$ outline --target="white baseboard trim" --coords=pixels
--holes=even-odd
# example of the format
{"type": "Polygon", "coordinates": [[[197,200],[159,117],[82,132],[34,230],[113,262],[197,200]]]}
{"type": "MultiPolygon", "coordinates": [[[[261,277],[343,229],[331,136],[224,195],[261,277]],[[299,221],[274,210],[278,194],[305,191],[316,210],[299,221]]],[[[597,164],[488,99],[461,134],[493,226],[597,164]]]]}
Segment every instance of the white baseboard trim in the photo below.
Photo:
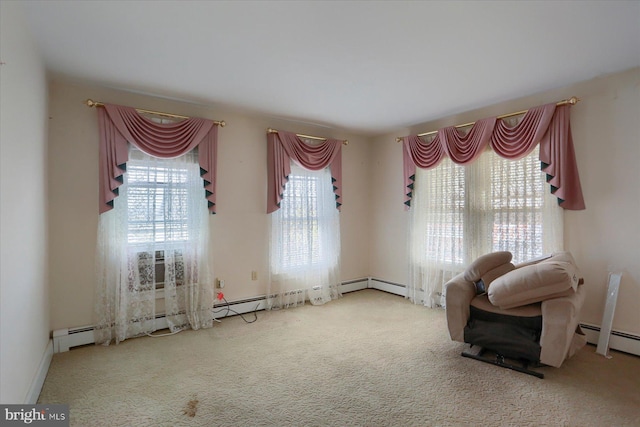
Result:
{"type": "Polygon", "coordinates": [[[52,359],[54,351],[53,350],[53,341],[50,339],[47,344],[34,378],[29,388],[24,404],[36,404],[46,378],[52,359]]]}
{"type": "MultiPolygon", "coordinates": [[[[635,355],[640,356],[640,336],[624,332],[612,330],[611,333],[609,343],[609,349],[616,350],[635,355]]],[[[597,345],[600,333],[600,327],[594,324],[580,323],[581,328],[585,334],[588,343],[597,345]]]]}

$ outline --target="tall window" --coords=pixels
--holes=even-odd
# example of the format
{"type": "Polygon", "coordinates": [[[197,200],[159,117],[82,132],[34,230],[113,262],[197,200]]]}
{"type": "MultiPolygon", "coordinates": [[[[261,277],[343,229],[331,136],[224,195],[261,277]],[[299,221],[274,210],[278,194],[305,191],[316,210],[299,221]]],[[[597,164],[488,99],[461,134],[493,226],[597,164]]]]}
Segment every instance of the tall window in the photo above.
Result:
{"type": "Polygon", "coordinates": [[[145,288],[164,289],[166,269],[170,270],[172,276],[167,276],[167,280],[173,280],[176,286],[182,285],[184,280],[184,261],[180,247],[189,241],[191,231],[189,217],[197,214],[190,205],[190,197],[201,197],[201,191],[190,190],[189,181],[199,179],[197,167],[197,154],[195,150],[184,155],[182,159],[156,159],[132,147],[125,177],[125,185],[123,189],[127,204],[127,243],[131,251],[138,254],[138,269],[140,276],[140,285],[145,288]]]}
{"type": "Polygon", "coordinates": [[[114,209],[101,215],[98,239],[98,302],[101,306],[96,334],[96,342],[119,341],[154,331],[158,315],[164,314],[170,329],[176,331],[190,327],[194,329],[210,326],[212,321],[213,292],[208,263],[208,211],[196,150],[174,159],[155,158],[130,145],[129,158],[123,184],[119,190],[119,196],[114,201],[114,209]],[[156,303],[161,299],[165,300],[162,305],[156,303]]]}
{"type": "Polygon", "coordinates": [[[338,296],[340,244],[339,223],[339,213],[336,206],[331,177],[329,169],[310,171],[293,164],[279,209],[271,215],[271,238],[270,249],[271,281],[269,293],[269,304],[271,308],[292,307],[303,303],[307,299],[316,304],[321,304],[338,296]]]}
{"type": "Polygon", "coordinates": [[[503,159],[489,149],[474,162],[465,166],[456,165],[446,157],[438,167],[429,170],[417,169],[411,213],[410,254],[411,261],[409,297],[431,307],[443,305],[442,285],[480,255],[495,251],[505,250],[514,253],[513,263],[519,263],[562,248],[562,209],[558,207],[556,198],[549,193],[545,175],[540,171],[537,147],[531,154],[517,161],[503,159]]]}
{"type": "Polygon", "coordinates": [[[313,268],[321,262],[320,222],[318,206],[318,181],[320,177],[316,174],[303,174],[295,175],[291,174],[287,184],[287,190],[284,194],[284,199],[281,205],[282,213],[281,236],[282,250],[277,252],[274,268],[274,272],[285,272],[313,268]]]}

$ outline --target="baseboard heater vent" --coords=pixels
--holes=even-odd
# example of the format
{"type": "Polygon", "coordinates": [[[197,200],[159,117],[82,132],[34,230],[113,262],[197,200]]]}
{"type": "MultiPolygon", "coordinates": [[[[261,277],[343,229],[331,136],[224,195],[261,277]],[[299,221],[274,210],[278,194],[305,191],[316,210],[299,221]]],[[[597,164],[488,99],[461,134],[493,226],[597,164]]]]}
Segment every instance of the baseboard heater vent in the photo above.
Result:
{"type": "MultiPolygon", "coordinates": [[[[94,343],[94,325],[74,328],[66,328],[53,331],[53,353],[66,352],[71,348],[94,343]]],[[[367,289],[374,289],[405,297],[406,293],[406,286],[401,284],[375,278],[361,278],[347,281],[341,283],[341,290],[342,294],[367,289]]],[[[640,356],[640,336],[613,330],[611,334],[609,348],[635,355],[640,356]]],[[[263,311],[266,307],[266,295],[229,302],[229,306],[237,313],[245,314],[255,311],[263,311]]],[[[600,330],[600,326],[584,323],[580,323],[589,344],[597,344],[600,330]]],[[[236,315],[232,312],[227,313],[224,309],[225,304],[215,304],[216,318],[220,319],[229,316],[236,315]]],[[[157,329],[164,329],[168,327],[165,316],[160,314],[156,317],[157,329]]]]}
{"type": "MultiPolygon", "coordinates": [[[[639,336],[624,332],[612,330],[609,342],[609,349],[613,349],[635,355],[640,356],[640,336],[639,336]]],[[[596,325],[584,323],[581,323],[580,326],[585,334],[587,339],[587,342],[591,344],[597,345],[600,331],[600,327],[596,325]]]]}
{"type": "MultiPolygon", "coordinates": [[[[53,353],[68,352],[71,348],[95,343],[94,336],[94,326],[85,326],[81,327],[60,329],[53,331],[52,335],[53,343],[53,353]]],[[[266,306],[266,295],[254,297],[240,300],[236,300],[228,302],[229,306],[233,311],[226,312],[225,308],[228,303],[220,303],[214,304],[213,311],[216,319],[221,319],[225,317],[265,310],[266,306]]],[[[353,291],[367,288],[368,278],[361,278],[348,281],[341,283],[341,292],[345,293],[353,291]]],[[[169,328],[164,314],[156,315],[156,329],[159,330],[169,328]]]]}
{"type": "Polygon", "coordinates": [[[345,294],[351,292],[362,290],[368,288],[369,278],[362,278],[360,279],[355,279],[343,282],[341,284],[340,290],[342,294],[345,294]]]}
{"type": "Polygon", "coordinates": [[[375,278],[371,278],[369,281],[369,286],[367,287],[374,289],[382,291],[401,296],[406,296],[406,285],[401,284],[375,278]]]}

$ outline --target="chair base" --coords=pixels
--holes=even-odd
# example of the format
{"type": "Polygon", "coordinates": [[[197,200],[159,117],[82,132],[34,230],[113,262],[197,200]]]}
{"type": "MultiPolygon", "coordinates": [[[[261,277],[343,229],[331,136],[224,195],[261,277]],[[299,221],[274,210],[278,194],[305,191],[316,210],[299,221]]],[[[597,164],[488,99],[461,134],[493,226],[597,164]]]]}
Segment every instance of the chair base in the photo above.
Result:
{"type": "Polygon", "coordinates": [[[470,345],[469,350],[462,351],[461,356],[477,360],[519,372],[534,376],[541,379],[544,379],[544,374],[529,369],[529,361],[523,360],[519,360],[519,365],[508,362],[506,358],[500,354],[494,353],[495,357],[489,357],[484,355],[488,350],[477,346],[473,349],[473,345],[470,345]]]}

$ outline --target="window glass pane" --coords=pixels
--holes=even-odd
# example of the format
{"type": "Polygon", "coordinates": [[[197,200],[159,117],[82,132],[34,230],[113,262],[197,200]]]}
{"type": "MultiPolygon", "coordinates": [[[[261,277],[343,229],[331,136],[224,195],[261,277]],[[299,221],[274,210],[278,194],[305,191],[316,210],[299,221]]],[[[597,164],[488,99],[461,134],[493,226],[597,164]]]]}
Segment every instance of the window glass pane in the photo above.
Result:
{"type": "Polygon", "coordinates": [[[317,177],[311,176],[291,175],[289,179],[281,206],[283,213],[283,244],[285,250],[283,254],[283,265],[293,268],[316,264],[319,257],[318,219],[317,210],[317,177]]]}
{"type": "Polygon", "coordinates": [[[427,192],[436,197],[427,197],[425,205],[420,207],[431,213],[425,217],[425,231],[431,244],[426,247],[428,259],[437,260],[446,263],[461,264],[464,260],[464,223],[466,203],[465,168],[454,163],[446,158],[439,167],[426,171],[423,182],[427,192]]]}
{"type": "Polygon", "coordinates": [[[293,165],[280,205],[280,209],[273,214],[272,221],[272,241],[271,258],[272,270],[276,273],[300,271],[318,268],[338,256],[330,253],[335,239],[329,237],[336,226],[336,215],[335,198],[332,190],[330,170],[310,171],[293,165]]]}
{"type": "MultiPolygon", "coordinates": [[[[128,240],[129,244],[148,243],[176,242],[188,240],[189,236],[188,224],[189,204],[189,197],[188,174],[193,173],[185,162],[178,162],[171,159],[155,159],[137,150],[132,150],[125,177],[127,181],[128,233],[128,240]]],[[[190,152],[187,156],[192,160],[196,157],[190,152]]]]}
{"type": "Polygon", "coordinates": [[[446,157],[438,167],[428,170],[418,169],[412,204],[413,231],[417,235],[412,235],[412,256],[417,263],[434,262],[440,265],[450,264],[464,266],[480,255],[494,251],[509,251],[513,253],[513,262],[518,263],[543,255],[549,246],[545,241],[551,224],[545,224],[550,204],[545,175],[540,171],[537,147],[531,154],[517,161],[503,159],[490,150],[482,154],[478,160],[468,166],[458,166],[446,157]]]}
{"type": "Polygon", "coordinates": [[[545,198],[545,179],[538,160],[538,147],[534,151],[524,158],[514,161],[501,158],[493,152],[486,153],[491,159],[491,207],[493,224],[492,243],[492,251],[506,250],[512,252],[516,263],[525,261],[543,255],[543,213],[545,198]]]}

